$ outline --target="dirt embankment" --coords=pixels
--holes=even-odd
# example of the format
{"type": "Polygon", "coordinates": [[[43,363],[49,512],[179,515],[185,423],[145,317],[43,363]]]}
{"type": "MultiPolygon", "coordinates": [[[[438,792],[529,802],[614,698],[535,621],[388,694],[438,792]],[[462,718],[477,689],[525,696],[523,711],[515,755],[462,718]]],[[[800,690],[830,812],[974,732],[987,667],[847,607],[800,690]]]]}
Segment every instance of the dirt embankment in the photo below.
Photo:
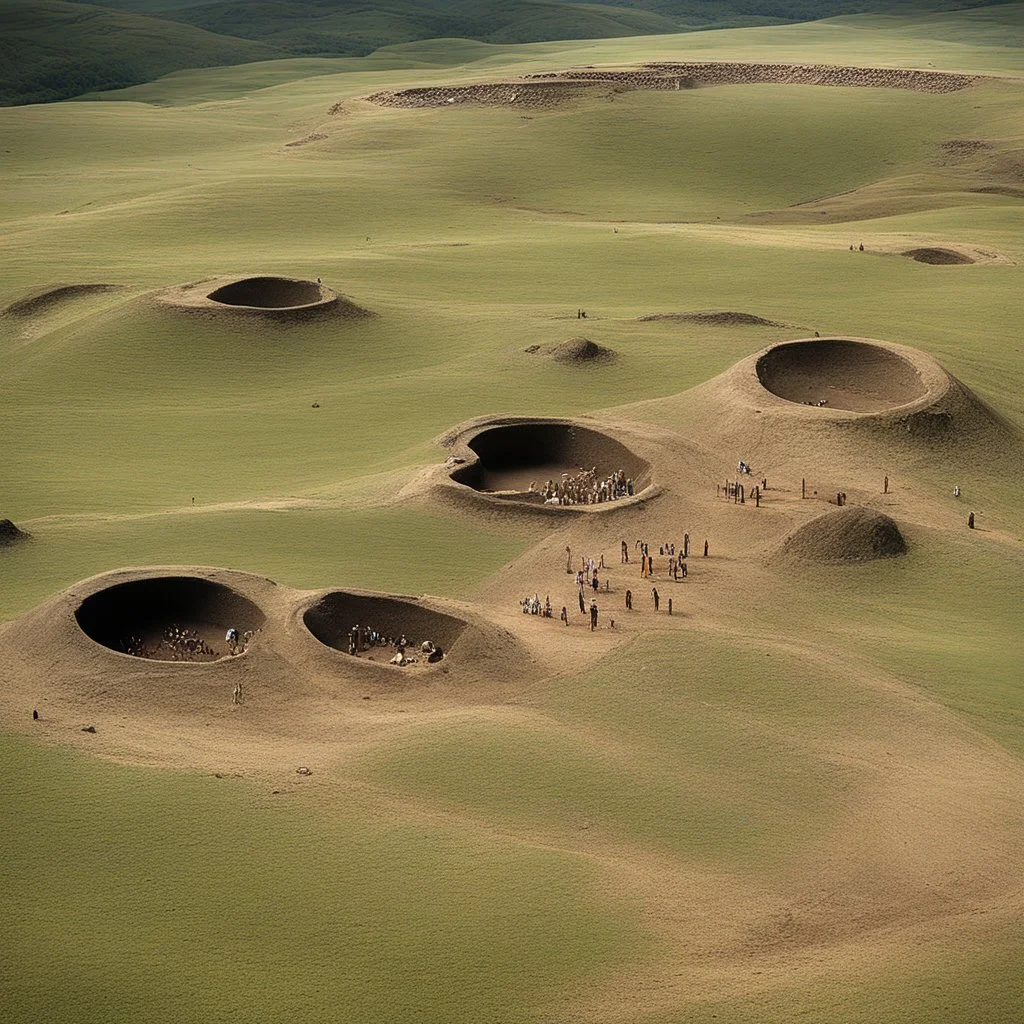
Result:
{"type": "Polygon", "coordinates": [[[849,506],[822,515],[801,526],[784,540],[778,552],[780,556],[805,561],[824,563],[839,563],[860,562],[906,554],[906,542],[896,522],[888,516],[869,508],[849,506]]]}
{"type": "Polygon", "coordinates": [[[29,535],[21,530],[9,519],[0,519],[0,548],[11,546],[17,543],[28,539],[29,535]]]}
{"type": "Polygon", "coordinates": [[[113,284],[72,284],[59,286],[17,300],[8,305],[3,311],[5,315],[29,317],[46,313],[58,308],[72,300],[92,295],[122,291],[124,286],[113,284]]]}
{"type": "Polygon", "coordinates": [[[736,327],[741,326],[792,327],[793,325],[765,318],[755,314],[737,311],[691,311],[689,312],[655,313],[643,315],[637,318],[639,322],[657,322],[690,323],[706,326],[736,327]]]}
{"type": "Polygon", "coordinates": [[[430,108],[464,104],[550,108],[584,96],[601,98],[628,91],[680,91],[703,87],[736,84],[787,84],[844,87],[889,88],[934,93],[950,93],[976,84],[982,77],[927,70],[838,66],[817,64],[778,64],[711,62],[653,63],[622,69],[585,68],[531,75],[519,80],[456,86],[435,86],[376,92],[366,99],[381,106],[405,108],[430,108]]]}
{"type": "Polygon", "coordinates": [[[901,255],[921,263],[940,266],[969,265],[976,262],[973,258],[957,250],[943,248],[923,247],[904,251],[901,255]]]}
{"type": "Polygon", "coordinates": [[[531,345],[524,351],[530,354],[541,354],[558,363],[565,365],[578,365],[608,362],[615,359],[617,354],[614,350],[600,345],[585,337],[576,337],[551,346],[531,345]]]}

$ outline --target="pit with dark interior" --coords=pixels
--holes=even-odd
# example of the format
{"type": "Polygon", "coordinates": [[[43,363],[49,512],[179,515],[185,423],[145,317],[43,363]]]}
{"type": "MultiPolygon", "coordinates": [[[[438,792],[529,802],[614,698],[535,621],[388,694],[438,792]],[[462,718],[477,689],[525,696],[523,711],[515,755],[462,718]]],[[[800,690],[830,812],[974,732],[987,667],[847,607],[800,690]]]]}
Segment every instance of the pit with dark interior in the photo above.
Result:
{"type": "Polygon", "coordinates": [[[477,460],[451,472],[451,479],[479,491],[517,500],[543,501],[538,493],[528,491],[531,483],[540,489],[548,479],[559,481],[564,473],[572,475],[583,469],[595,469],[598,480],[621,470],[633,481],[634,493],[638,493],[650,483],[650,466],[617,440],[595,430],[571,424],[543,421],[495,426],[483,430],[468,441],[468,447],[477,455],[477,460]]]}
{"type": "Polygon", "coordinates": [[[320,303],[328,297],[321,285],[310,281],[278,277],[253,277],[232,282],[222,286],[209,293],[208,298],[212,301],[231,306],[271,309],[281,309],[307,306],[320,303]]]}
{"type": "Polygon", "coordinates": [[[414,600],[334,591],[316,600],[303,614],[303,622],[311,634],[323,645],[348,653],[357,627],[363,641],[358,652],[361,656],[387,663],[396,652],[398,640],[405,636],[407,655],[421,659],[416,664],[427,664],[420,650],[423,641],[430,641],[446,655],[466,628],[467,622],[454,616],[429,608],[414,600]],[[371,633],[379,636],[380,642],[370,642],[371,633]]]}
{"type": "Polygon", "coordinates": [[[927,389],[917,369],[907,360],[884,346],[846,339],[816,339],[786,343],[772,348],[757,360],[756,371],[759,381],[766,390],[788,401],[811,406],[860,412],[878,412],[908,404],[924,396],[927,389]]]}
{"type": "Polygon", "coordinates": [[[213,661],[230,654],[225,637],[229,629],[236,629],[240,638],[235,651],[244,649],[246,633],[256,633],[263,625],[266,617],[253,602],[225,585],[197,577],[173,576],[127,581],[104,589],[84,599],[75,614],[80,627],[92,640],[115,651],[153,660],[191,662],[213,661]]]}

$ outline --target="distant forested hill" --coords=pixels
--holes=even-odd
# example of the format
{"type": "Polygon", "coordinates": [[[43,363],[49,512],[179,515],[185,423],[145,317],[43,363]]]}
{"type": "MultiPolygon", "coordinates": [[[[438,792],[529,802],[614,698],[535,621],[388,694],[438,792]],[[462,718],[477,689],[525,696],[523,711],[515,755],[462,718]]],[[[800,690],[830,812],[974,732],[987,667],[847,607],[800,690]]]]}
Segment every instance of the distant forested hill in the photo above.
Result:
{"type": "Polygon", "coordinates": [[[617,0],[613,3],[576,3],[565,0],[100,0],[91,4],[53,0],[0,0],[0,105],[42,102],[148,81],[178,69],[233,64],[291,56],[362,55],[389,44],[439,37],[461,37],[500,43],[655,34],[704,28],[805,20],[866,11],[927,11],[992,5],[1000,0],[617,0]]]}

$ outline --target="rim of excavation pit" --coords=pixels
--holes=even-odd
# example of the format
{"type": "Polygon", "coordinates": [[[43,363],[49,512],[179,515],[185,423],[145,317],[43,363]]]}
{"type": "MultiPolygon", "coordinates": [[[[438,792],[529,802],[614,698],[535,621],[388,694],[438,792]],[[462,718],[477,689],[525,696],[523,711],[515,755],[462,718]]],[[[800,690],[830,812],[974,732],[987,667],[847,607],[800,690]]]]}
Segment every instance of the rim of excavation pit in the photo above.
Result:
{"type": "Polygon", "coordinates": [[[342,296],[327,285],[304,279],[280,275],[255,273],[247,275],[225,276],[204,279],[170,288],[158,294],[157,299],[167,305],[184,309],[208,311],[227,314],[234,313],[268,316],[285,316],[289,314],[325,310],[340,304],[342,296]],[[225,289],[260,281],[284,282],[291,285],[304,286],[319,292],[320,297],[314,301],[285,305],[252,305],[226,302],[211,298],[214,294],[225,289]]]}
{"type": "Polygon", "coordinates": [[[67,630],[76,640],[79,651],[87,650],[94,656],[108,656],[120,664],[128,663],[137,669],[149,667],[153,670],[214,669],[248,658],[257,645],[251,645],[237,655],[225,655],[209,661],[177,661],[170,659],[142,657],[117,650],[91,635],[81,623],[79,614],[87,601],[117,587],[151,581],[178,579],[192,580],[224,588],[251,605],[262,618],[259,629],[264,630],[271,625],[275,617],[265,606],[266,595],[278,586],[267,578],[232,570],[209,567],[181,566],[157,566],[153,567],[114,570],[91,577],[72,585],[55,597],[61,606],[61,618],[66,620],[67,630]]]}
{"type": "Polygon", "coordinates": [[[406,675],[438,671],[447,665],[452,654],[473,624],[463,613],[432,598],[363,590],[356,588],[334,586],[317,591],[303,597],[289,615],[290,624],[302,631],[306,644],[315,645],[313,649],[359,671],[372,673],[384,669],[406,675]],[[320,603],[337,593],[357,600],[378,601],[401,604],[456,620],[460,624],[458,634],[451,644],[442,646],[444,657],[434,664],[418,664],[404,667],[390,664],[390,660],[377,661],[351,655],[341,648],[323,640],[315,634],[307,621],[307,615],[320,603]]]}
{"type": "Polygon", "coordinates": [[[864,421],[897,418],[932,407],[950,392],[951,380],[949,373],[932,357],[921,350],[894,343],[850,335],[828,335],[830,336],[792,339],[770,345],[735,364],[729,374],[735,382],[735,393],[756,411],[768,410],[814,421],[864,421]],[[899,401],[878,410],[858,411],[829,406],[820,407],[785,398],[768,389],[762,382],[759,373],[760,362],[774,352],[790,346],[831,342],[853,343],[880,350],[903,361],[915,371],[921,383],[921,393],[906,401],[899,401]]]}
{"type": "Polygon", "coordinates": [[[588,420],[558,417],[505,416],[501,417],[482,417],[461,425],[438,440],[439,445],[448,451],[447,459],[438,469],[437,484],[448,494],[494,510],[502,509],[508,512],[525,512],[552,516],[609,514],[644,503],[661,493],[661,487],[654,481],[654,469],[649,459],[636,450],[636,439],[619,428],[588,420]],[[455,474],[469,472],[482,463],[482,459],[470,445],[477,437],[490,430],[511,427],[547,425],[580,429],[592,434],[600,435],[625,449],[641,465],[641,474],[636,478],[644,482],[633,496],[593,505],[548,505],[480,490],[473,486],[455,479],[455,474]],[[462,460],[452,465],[451,458],[462,460]]]}

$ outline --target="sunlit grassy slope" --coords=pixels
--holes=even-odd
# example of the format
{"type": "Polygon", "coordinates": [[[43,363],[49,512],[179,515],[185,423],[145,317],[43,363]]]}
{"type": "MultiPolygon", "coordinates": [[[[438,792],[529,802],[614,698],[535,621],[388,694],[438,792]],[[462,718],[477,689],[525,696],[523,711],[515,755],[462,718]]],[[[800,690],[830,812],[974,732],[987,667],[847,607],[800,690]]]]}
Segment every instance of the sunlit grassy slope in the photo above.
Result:
{"type": "MultiPolygon", "coordinates": [[[[361,61],[299,60],[184,73],[93,101],[1,110],[0,306],[61,283],[106,282],[125,290],[71,299],[34,318],[0,317],[0,512],[34,534],[33,543],[0,552],[0,619],[9,619],[79,578],[123,565],[168,562],[237,566],[297,586],[351,585],[468,598],[544,530],[448,516],[424,504],[386,505],[411,472],[439,458],[432,439],[464,418],[491,413],[579,414],[688,389],[771,341],[820,330],[888,339],[928,350],[1017,427],[1024,425],[1020,264],[1024,257],[1022,83],[1004,78],[944,97],[882,90],[729,87],[676,95],[639,94],[533,114],[502,110],[388,111],[354,99],[376,89],[652,58],[776,59],[945,68],[997,75],[1024,74],[1017,6],[914,19],[871,17],[780,28],[520,47],[436,41],[392,48],[361,61]],[[377,315],[367,319],[273,328],[184,317],[154,302],[153,291],[218,273],[317,275],[377,315]],[[577,307],[588,308],[587,336],[620,352],[609,366],[557,367],[522,350],[579,334],[577,307]],[[793,326],[718,328],[636,321],[643,313],[712,308],[749,311],[793,326]],[[912,243],[975,245],[999,260],[961,268],[931,268],[892,255],[912,243]],[[954,161],[942,142],[975,139],[991,147],[954,161]]],[[[0,925],[3,1001],[12,1021],[181,1020],[310,1020],[326,1005],[342,1020],[509,1021],[584,1019],[615,983],[667,955],[660,919],[608,878],[693,868],[748,884],[801,872],[869,776],[863,764],[830,756],[829,738],[885,744],[901,687],[1009,762],[1023,755],[1016,484],[965,466],[961,482],[989,501],[1004,547],[914,534],[909,559],[809,577],[770,596],[741,592],[719,632],[645,636],[619,648],[596,671],[525,684],[524,706],[414,728],[275,797],[264,780],[208,779],[106,765],[6,740],[0,872],[9,905],[0,925]]],[[[653,1021],[1008,1022],[1020,1006],[1020,921],[1000,919],[952,956],[909,955],[901,965],[706,997],[653,1021]]]]}

